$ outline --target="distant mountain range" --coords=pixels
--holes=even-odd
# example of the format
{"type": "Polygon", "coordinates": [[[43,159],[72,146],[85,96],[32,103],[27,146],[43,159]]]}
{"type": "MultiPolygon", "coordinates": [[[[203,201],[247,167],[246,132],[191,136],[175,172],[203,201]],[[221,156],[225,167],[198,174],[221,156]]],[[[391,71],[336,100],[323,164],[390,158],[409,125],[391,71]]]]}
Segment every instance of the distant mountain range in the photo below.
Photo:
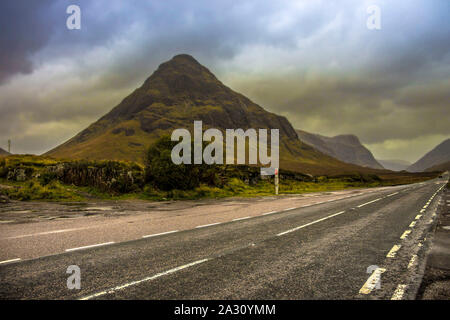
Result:
{"type": "Polygon", "coordinates": [[[400,171],[405,170],[413,163],[403,160],[395,160],[397,159],[383,160],[377,159],[378,162],[386,169],[394,171],[400,171]]]}
{"type": "Polygon", "coordinates": [[[309,145],[300,141],[295,130],[286,118],[267,111],[247,98],[224,85],[205,67],[200,64],[191,56],[184,54],[173,57],[170,61],[161,64],[158,68],[142,85],[104,116],[71,139],[45,154],[57,158],[129,160],[143,163],[146,149],[153,142],[164,134],[170,134],[174,129],[185,128],[192,130],[194,120],[202,120],[204,129],[211,127],[222,130],[236,128],[263,128],[280,130],[280,168],[311,174],[324,174],[364,172],[374,172],[372,170],[343,162],[318,151],[309,145]]]}
{"type": "Polygon", "coordinates": [[[5,156],[10,155],[10,153],[1,148],[0,149],[0,156],[5,156]]]}
{"type": "Polygon", "coordinates": [[[439,171],[441,172],[446,171],[450,171],[450,161],[446,161],[448,162],[442,163],[438,165],[433,166],[425,170],[426,171],[430,172],[435,171],[439,171]]]}
{"type": "Polygon", "coordinates": [[[369,150],[365,147],[364,147],[356,136],[351,134],[345,135],[340,135],[332,137],[323,136],[318,134],[309,133],[301,130],[296,130],[298,136],[300,140],[312,146],[321,152],[345,162],[361,166],[377,169],[383,169],[383,166],[377,161],[369,150]]]}
{"type": "Polygon", "coordinates": [[[412,172],[419,172],[424,171],[430,168],[444,163],[450,161],[450,139],[447,139],[438,145],[433,149],[416,162],[407,168],[407,171],[412,172]]]}

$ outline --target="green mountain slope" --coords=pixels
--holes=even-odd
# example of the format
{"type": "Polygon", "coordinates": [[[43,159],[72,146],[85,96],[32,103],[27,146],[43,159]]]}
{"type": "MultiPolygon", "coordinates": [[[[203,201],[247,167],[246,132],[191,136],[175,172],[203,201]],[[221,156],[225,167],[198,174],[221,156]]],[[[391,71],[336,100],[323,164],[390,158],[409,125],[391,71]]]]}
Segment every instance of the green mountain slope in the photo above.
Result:
{"type": "Polygon", "coordinates": [[[192,129],[194,120],[202,120],[204,129],[211,127],[220,129],[255,128],[280,129],[280,167],[310,174],[325,174],[359,172],[368,172],[368,169],[344,163],[320,152],[299,140],[296,132],[286,118],[267,111],[247,98],[224,85],[205,67],[198,63],[193,57],[184,54],[175,56],[169,61],[162,64],[142,85],[104,116],[71,139],[45,154],[57,158],[127,160],[143,162],[146,148],[163,134],[170,134],[174,129],[181,128],[192,129]]]}

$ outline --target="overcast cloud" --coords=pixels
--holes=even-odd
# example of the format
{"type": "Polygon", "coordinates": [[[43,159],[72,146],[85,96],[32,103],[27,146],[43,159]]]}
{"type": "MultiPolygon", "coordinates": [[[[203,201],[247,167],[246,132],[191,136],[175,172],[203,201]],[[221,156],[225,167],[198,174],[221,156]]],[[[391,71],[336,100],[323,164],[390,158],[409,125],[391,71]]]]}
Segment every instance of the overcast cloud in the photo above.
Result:
{"type": "Polygon", "coordinates": [[[109,0],[33,1],[17,0],[0,2],[0,147],[5,147],[7,139],[13,139],[13,153],[42,153],[65,141],[107,112],[137,87],[163,62],[180,53],[189,53],[206,66],[231,88],[246,95],[266,109],[286,116],[296,128],[326,135],[353,133],[381,159],[401,159],[414,161],[450,135],[450,23],[448,16],[450,0],[362,1],[358,0],[330,1],[185,1],[131,1],[109,0]],[[66,29],[66,7],[77,3],[82,9],[82,30],[66,29]],[[381,8],[381,30],[366,29],[367,7],[373,3],[381,8]]]}

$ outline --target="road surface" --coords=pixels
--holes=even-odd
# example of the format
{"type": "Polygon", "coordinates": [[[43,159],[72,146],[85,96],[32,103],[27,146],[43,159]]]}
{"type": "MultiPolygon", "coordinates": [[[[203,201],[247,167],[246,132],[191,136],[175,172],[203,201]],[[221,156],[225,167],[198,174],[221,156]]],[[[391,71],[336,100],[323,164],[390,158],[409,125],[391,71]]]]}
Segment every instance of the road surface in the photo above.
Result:
{"type": "Polygon", "coordinates": [[[62,204],[40,204],[47,210],[44,216],[32,213],[40,210],[37,204],[12,204],[2,208],[0,231],[0,299],[410,299],[414,298],[420,283],[440,193],[449,177],[416,184],[381,188],[261,199],[208,201],[199,203],[181,202],[157,205],[152,210],[146,202],[126,205],[127,210],[117,203],[93,208],[90,203],[82,208],[77,204],[69,205],[71,214],[60,212],[62,204]],[[81,269],[81,289],[68,289],[66,269],[73,264],[81,269]],[[18,218],[17,210],[20,205],[26,218],[18,218]]]}

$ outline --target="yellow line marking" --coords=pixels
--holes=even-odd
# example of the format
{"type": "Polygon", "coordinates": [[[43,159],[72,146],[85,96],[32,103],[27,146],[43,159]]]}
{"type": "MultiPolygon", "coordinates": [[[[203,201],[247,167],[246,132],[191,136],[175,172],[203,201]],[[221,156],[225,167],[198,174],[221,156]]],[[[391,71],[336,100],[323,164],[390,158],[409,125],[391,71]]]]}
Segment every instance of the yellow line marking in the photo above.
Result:
{"type": "Polygon", "coordinates": [[[411,233],[411,230],[407,230],[402,234],[403,235],[399,238],[403,240],[404,239],[411,233]]]}
{"type": "Polygon", "coordinates": [[[379,284],[380,279],[380,275],[386,271],[386,269],[382,268],[378,268],[376,269],[375,269],[371,276],[370,276],[366,282],[362,287],[359,292],[361,294],[369,294],[376,286],[378,282],[379,284]]]}
{"type": "Polygon", "coordinates": [[[394,258],[397,252],[401,247],[401,245],[394,245],[388,253],[386,257],[393,258],[394,258]]]}
{"type": "Polygon", "coordinates": [[[407,286],[403,284],[399,284],[394,292],[394,293],[391,298],[391,300],[402,300],[405,291],[407,287],[407,286]]]}
{"type": "Polygon", "coordinates": [[[412,258],[411,258],[409,263],[407,267],[409,270],[414,264],[414,263],[416,260],[418,256],[417,255],[413,255],[412,258]]]}

